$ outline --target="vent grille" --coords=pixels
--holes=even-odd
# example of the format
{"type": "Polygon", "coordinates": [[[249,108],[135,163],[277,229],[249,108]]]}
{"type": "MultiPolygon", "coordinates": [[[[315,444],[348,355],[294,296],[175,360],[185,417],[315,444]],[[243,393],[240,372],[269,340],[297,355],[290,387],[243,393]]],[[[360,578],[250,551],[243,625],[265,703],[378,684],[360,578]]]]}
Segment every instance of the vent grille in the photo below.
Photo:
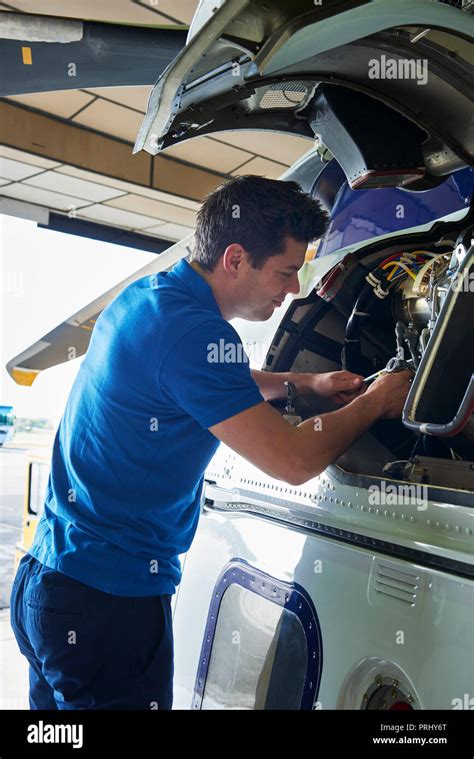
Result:
{"type": "Polygon", "coordinates": [[[265,89],[260,99],[259,106],[261,109],[294,108],[301,105],[308,95],[308,87],[303,83],[294,83],[284,82],[272,85],[265,89]]]}
{"type": "Polygon", "coordinates": [[[418,601],[421,583],[421,575],[414,570],[396,567],[382,562],[378,564],[374,580],[374,589],[376,594],[385,596],[399,601],[408,606],[414,607],[418,601]]]}

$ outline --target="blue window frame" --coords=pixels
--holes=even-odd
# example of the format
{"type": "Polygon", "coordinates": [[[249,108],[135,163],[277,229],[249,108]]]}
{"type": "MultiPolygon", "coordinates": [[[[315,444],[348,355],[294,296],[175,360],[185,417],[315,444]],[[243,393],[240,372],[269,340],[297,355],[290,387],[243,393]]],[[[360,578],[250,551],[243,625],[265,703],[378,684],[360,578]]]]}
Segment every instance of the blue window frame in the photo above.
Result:
{"type": "Polygon", "coordinates": [[[311,710],[317,699],[322,672],[322,642],[320,626],[313,603],[304,589],[296,584],[283,583],[238,559],[233,559],[224,569],[215,585],[209,610],[193,697],[193,709],[292,709],[311,710]]]}

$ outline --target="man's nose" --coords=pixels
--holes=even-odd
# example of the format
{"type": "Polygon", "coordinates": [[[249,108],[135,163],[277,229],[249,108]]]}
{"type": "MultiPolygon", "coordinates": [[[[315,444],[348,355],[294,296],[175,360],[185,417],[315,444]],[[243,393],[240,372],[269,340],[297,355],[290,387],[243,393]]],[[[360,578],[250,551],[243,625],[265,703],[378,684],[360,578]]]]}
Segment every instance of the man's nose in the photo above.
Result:
{"type": "Polygon", "coordinates": [[[296,295],[299,293],[300,289],[300,285],[298,276],[297,272],[295,272],[290,281],[291,283],[291,287],[287,288],[286,289],[288,293],[292,293],[296,295]]]}

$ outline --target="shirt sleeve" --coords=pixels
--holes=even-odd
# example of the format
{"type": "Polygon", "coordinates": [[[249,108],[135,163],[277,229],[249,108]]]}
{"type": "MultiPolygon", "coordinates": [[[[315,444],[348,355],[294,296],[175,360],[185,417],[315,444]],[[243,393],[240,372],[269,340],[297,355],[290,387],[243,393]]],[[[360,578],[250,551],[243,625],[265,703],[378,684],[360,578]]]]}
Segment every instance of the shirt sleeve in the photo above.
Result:
{"type": "Polygon", "coordinates": [[[208,428],[265,400],[251,374],[249,361],[237,332],[229,323],[222,319],[209,321],[193,328],[180,338],[164,359],[159,376],[160,391],[185,412],[192,416],[204,428],[208,428]]]}

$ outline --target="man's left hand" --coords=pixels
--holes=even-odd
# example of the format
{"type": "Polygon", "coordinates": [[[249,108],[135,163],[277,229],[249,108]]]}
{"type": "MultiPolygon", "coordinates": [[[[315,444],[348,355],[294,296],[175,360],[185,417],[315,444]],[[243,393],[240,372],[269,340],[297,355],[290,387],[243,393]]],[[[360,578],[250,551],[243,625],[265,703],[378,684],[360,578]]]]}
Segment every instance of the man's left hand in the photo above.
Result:
{"type": "Polygon", "coordinates": [[[321,397],[329,399],[335,403],[344,405],[366,392],[367,386],[363,381],[363,377],[345,370],[318,374],[316,372],[308,377],[308,388],[309,392],[313,392],[321,397]]]}

